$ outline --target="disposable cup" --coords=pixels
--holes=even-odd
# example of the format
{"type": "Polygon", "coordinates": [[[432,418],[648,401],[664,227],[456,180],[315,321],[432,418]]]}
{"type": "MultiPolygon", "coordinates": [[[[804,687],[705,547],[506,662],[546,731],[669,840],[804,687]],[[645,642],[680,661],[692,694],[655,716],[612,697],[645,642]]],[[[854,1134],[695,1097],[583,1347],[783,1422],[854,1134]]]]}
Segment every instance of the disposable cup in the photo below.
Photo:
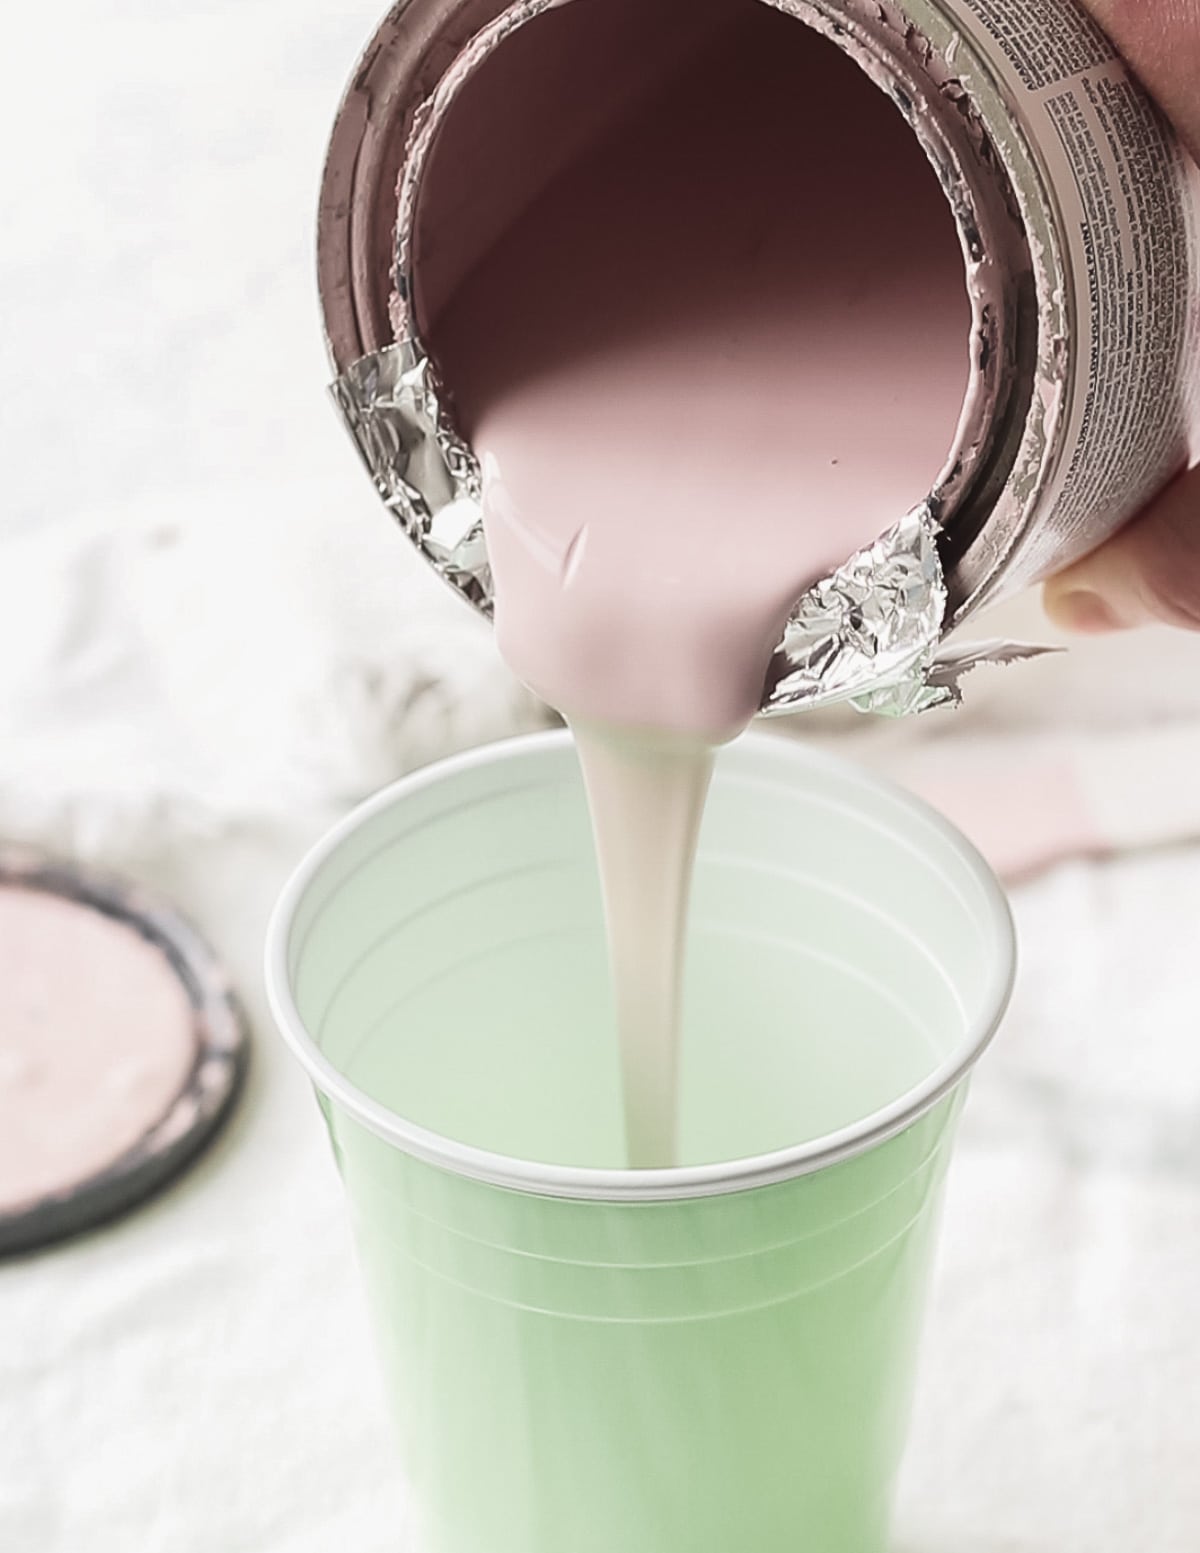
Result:
{"type": "Polygon", "coordinates": [[[308,857],[285,891],[269,933],[268,986],[280,1029],[314,1082],[345,1184],[399,1433],[419,1553],[883,1553],[893,1481],[903,1450],[939,1196],[969,1072],[1000,1022],[1014,978],[1014,936],[1002,890],[972,847],[933,811],[872,776],[787,740],[751,735],[720,753],[702,834],[690,930],[680,1097],[680,1165],[667,1171],[623,1169],[620,1091],[599,891],[581,780],[568,736],[545,735],[482,749],[408,777],[352,814],[308,857]]]}

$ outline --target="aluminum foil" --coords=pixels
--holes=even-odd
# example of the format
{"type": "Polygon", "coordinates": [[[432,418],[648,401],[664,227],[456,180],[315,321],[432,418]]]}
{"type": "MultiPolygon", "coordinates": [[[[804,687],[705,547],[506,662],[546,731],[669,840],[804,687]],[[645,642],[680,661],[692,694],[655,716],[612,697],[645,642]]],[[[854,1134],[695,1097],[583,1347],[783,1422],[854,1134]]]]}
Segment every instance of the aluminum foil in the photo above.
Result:
{"type": "Polygon", "coordinates": [[[938,529],[928,503],[923,505],[803,596],[789,619],[782,644],[773,658],[762,711],[769,716],[847,701],[861,712],[900,717],[961,703],[960,679],[977,666],[1028,660],[1055,649],[1002,640],[956,644],[942,642],[947,602],[946,582],[937,546],[938,529]]]}
{"type": "Polygon", "coordinates": [[[777,714],[870,697],[878,703],[864,709],[886,711],[891,697],[906,698],[923,686],[942,633],[947,601],[946,583],[936,545],[936,528],[929,505],[923,505],[801,597],[786,626],[783,640],[772,661],[762,711],[777,714]]]}
{"type": "Polygon", "coordinates": [[[959,704],[962,698],[961,679],[979,665],[1002,666],[1062,652],[1063,648],[996,639],[995,640],[945,644],[938,650],[926,674],[923,693],[908,705],[897,704],[887,708],[864,706],[862,710],[885,710],[900,714],[924,711],[934,706],[959,704]]]}
{"type": "Polygon", "coordinates": [[[332,395],[383,502],[434,569],[483,613],[492,614],[493,586],[483,533],[481,477],[477,460],[444,413],[431,363],[415,341],[403,341],[355,362],[331,387],[332,395]]]}

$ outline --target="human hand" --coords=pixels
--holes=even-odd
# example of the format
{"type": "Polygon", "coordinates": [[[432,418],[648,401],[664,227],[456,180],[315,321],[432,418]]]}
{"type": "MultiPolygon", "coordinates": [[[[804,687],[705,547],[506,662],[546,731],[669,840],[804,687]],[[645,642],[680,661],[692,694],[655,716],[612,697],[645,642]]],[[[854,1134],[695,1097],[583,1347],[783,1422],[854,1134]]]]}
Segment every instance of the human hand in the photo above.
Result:
{"type": "MultiPolygon", "coordinates": [[[[1068,629],[1092,633],[1129,628],[1157,621],[1200,631],[1200,466],[1178,476],[1151,504],[1114,538],[1046,583],[1044,604],[1052,620],[1068,629]]],[[[1200,162],[1200,0],[1080,0],[1115,43],[1172,122],[1185,147],[1200,162]]]]}

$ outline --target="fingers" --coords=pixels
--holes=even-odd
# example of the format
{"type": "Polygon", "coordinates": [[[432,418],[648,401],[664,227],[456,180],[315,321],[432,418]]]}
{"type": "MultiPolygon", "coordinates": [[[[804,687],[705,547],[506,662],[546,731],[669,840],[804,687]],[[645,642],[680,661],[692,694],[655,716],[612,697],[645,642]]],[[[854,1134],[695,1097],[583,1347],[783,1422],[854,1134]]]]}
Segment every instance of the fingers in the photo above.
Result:
{"type": "Polygon", "coordinates": [[[1084,5],[1106,31],[1169,117],[1195,159],[1200,160],[1200,92],[1196,91],[1200,73],[1200,0],[1084,0],[1084,5]]]}
{"type": "Polygon", "coordinates": [[[1046,582],[1044,593],[1045,608],[1053,622],[1071,631],[1092,633],[1129,629],[1156,621],[1200,631],[1200,466],[1178,477],[1134,522],[1093,553],[1046,582]]]}

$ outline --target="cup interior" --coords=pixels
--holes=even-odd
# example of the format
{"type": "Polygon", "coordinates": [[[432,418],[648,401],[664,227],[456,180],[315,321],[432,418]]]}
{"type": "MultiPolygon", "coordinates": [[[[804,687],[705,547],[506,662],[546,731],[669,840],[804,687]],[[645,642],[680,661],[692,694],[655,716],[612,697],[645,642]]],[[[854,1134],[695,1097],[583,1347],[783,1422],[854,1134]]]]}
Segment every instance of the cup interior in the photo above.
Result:
{"type": "MultiPolygon", "coordinates": [[[[471,753],[402,782],[353,815],[302,867],[280,908],[273,931],[272,990],[284,1028],[321,1087],[401,1145],[453,1158],[458,1149],[571,1171],[618,1171],[625,1152],[599,884],[581,779],[569,737],[551,734],[471,753]]],[[[690,924],[681,1069],[680,1162],[682,1170],[854,1141],[929,1106],[965,1073],[996,1026],[1012,981],[1012,928],[1001,890],[981,860],[955,831],[923,805],[855,769],[787,741],[758,735],[721,752],[702,832],[690,924]]]]}

